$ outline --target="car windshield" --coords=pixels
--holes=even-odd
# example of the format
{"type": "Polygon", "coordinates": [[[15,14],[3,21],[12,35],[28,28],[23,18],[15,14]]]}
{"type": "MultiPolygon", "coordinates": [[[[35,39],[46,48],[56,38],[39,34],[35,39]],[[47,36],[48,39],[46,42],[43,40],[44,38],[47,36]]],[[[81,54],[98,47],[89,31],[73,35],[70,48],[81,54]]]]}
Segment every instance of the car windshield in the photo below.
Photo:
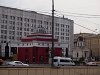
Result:
{"type": "Polygon", "coordinates": [[[56,59],[52,60],[55,62],[58,62],[58,60],[56,59]]]}
{"type": "Polygon", "coordinates": [[[14,62],[17,64],[22,64],[22,62],[14,62]]]}

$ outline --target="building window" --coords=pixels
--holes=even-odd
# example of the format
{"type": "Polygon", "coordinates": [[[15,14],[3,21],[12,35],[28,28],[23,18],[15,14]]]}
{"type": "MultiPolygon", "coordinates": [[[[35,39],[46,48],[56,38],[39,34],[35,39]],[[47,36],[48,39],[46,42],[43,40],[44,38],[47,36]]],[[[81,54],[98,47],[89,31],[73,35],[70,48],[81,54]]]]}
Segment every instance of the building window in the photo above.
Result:
{"type": "Polygon", "coordinates": [[[26,32],[24,32],[24,36],[26,36],[26,32]]]}
{"type": "Polygon", "coordinates": [[[4,34],[7,34],[7,30],[4,30],[4,34]]]}
{"type": "Polygon", "coordinates": [[[19,32],[17,32],[17,35],[19,35],[19,32]]]}
{"type": "Polygon", "coordinates": [[[64,40],[64,37],[61,36],[61,39],[64,40]]]}
{"type": "Polygon", "coordinates": [[[19,27],[17,27],[17,30],[19,30],[19,27]]]}
{"type": "Polygon", "coordinates": [[[26,22],[29,22],[29,19],[28,18],[24,18],[25,23],[26,22]]]}
{"type": "Polygon", "coordinates": [[[27,31],[29,31],[29,28],[27,28],[27,31]]]}
{"type": "Polygon", "coordinates": [[[33,29],[31,29],[31,32],[33,32],[33,29]]]}
{"type": "Polygon", "coordinates": [[[13,25],[12,30],[15,30],[15,27],[13,25]]]}
{"type": "Polygon", "coordinates": [[[7,20],[2,20],[2,23],[7,24],[7,20]]]}
{"type": "Polygon", "coordinates": [[[27,45],[28,47],[28,42],[27,45]]]}
{"type": "Polygon", "coordinates": [[[7,30],[1,30],[1,33],[6,34],[7,34],[7,30]]]}
{"type": "Polygon", "coordinates": [[[22,30],[22,27],[20,27],[20,30],[22,30]]]}
{"type": "Polygon", "coordinates": [[[69,36],[69,33],[66,33],[66,36],[69,36]]]}
{"type": "Polygon", "coordinates": [[[42,46],[44,46],[44,43],[42,43],[42,46]]]}
{"type": "Polygon", "coordinates": [[[11,39],[11,36],[9,36],[9,39],[11,39]]]}
{"type": "Polygon", "coordinates": [[[31,19],[31,23],[35,22],[33,21],[35,20],[31,19]]]}
{"type": "Polygon", "coordinates": [[[1,33],[3,33],[3,30],[1,30],[1,33]]]}
{"type": "Polygon", "coordinates": [[[22,32],[20,32],[20,35],[22,35],[22,32]]]}
{"type": "Polygon", "coordinates": [[[15,20],[15,16],[10,16],[11,21],[12,20],[15,20]]]}
{"type": "Polygon", "coordinates": [[[24,31],[26,31],[26,28],[24,28],[24,31]]]}
{"type": "Polygon", "coordinates": [[[4,39],[8,38],[6,37],[8,36],[4,36],[4,39]]]}
{"type": "Polygon", "coordinates": [[[69,40],[69,37],[64,38],[67,40],[69,40]]]}
{"type": "Polygon", "coordinates": [[[8,15],[6,15],[2,14],[2,18],[7,19],[8,15]]]}
{"type": "Polygon", "coordinates": [[[36,19],[34,19],[34,23],[36,23],[36,19]]]}
{"type": "Polygon", "coordinates": [[[4,28],[4,25],[1,25],[1,28],[4,28]]]}
{"type": "Polygon", "coordinates": [[[12,35],[16,34],[15,33],[15,31],[12,31],[12,35]]]}
{"type": "Polygon", "coordinates": [[[69,28],[69,25],[66,25],[66,28],[69,28]]]}
{"type": "Polygon", "coordinates": [[[38,20],[38,24],[41,25],[42,23],[42,21],[40,20],[38,20]]]}
{"type": "Polygon", "coordinates": [[[31,27],[33,27],[33,24],[31,24],[31,27]]]}
{"type": "Polygon", "coordinates": [[[22,21],[22,17],[17,17],[18,22],[19,21],[22,21]]]}
{"type": "Polygon", "coordinates": [[[3,35],[1,35],[2,40],[3,39],[3,35]]]}
{"type": "Polygon", "coordinates": [[[12,36],[13,41],[14,40],[14,36],[12,36]]]}
{"type": "Polygon", "coordinates": [[[5,25],[5,29],[7,29],[7,25],[5,25]]]}

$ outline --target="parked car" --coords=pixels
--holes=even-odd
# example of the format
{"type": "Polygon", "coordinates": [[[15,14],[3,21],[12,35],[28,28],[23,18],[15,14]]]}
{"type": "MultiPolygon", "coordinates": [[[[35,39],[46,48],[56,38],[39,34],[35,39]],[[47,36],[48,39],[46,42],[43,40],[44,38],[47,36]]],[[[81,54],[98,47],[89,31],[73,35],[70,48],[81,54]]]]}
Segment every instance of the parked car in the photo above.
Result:
{"type": "Polygon", "coordinates": [[[89,66],[98,66],[97,62],[87,62],[86,65],[89,66]]]}
{"type": "Polygon", "coordinates": [[[20,61],[11,61],[6,63],[8,64],[6,65],[18,66],[30,66],[27,64],[25,64],[20,61]]]}

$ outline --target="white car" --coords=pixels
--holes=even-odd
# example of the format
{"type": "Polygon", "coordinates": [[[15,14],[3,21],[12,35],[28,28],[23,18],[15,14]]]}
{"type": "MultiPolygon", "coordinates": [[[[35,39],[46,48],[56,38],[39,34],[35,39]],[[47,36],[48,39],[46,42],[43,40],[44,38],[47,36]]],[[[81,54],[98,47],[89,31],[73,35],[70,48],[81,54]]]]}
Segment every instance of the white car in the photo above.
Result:
{"type": "Polygon", "coordinates": [[[18,66],[30,66],[27,64],[25,64],[20,61],[10,61],[12,62],[8,62],[7,65],[18,66]]]}
{"type": "Polygon", "coordinates": [[[75,66],[75,63],[73,62],[71,58],[65,57],[54,57],[53,60],[53,65],[57,67],[58,66],[75,66]]]}
{"type": "Polygon", "coordinates": [[[97,63],[95,62],[87,62],[86,65],[91,66],[97,66],[97,63]]]}

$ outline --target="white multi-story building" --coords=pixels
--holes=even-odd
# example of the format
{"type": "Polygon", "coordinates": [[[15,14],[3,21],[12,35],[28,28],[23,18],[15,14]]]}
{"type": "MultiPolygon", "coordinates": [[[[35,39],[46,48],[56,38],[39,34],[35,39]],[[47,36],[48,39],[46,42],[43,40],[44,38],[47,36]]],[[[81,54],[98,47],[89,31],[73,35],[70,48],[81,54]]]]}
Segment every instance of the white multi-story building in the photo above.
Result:
{"type": "MultiPolygon", "coordinates": [[[[20,38],[25,37],[29,34],[33,33],[31,32],[36,32],[37,28],[37,27],[41,26],[45,28],[46,32],[47,33],[51,34],[52,32],[52,17],[49,15],[41,14],[34,11],[30,11],[24,10],[13,8],[8,7],[0,6],[0,41],[2,46],[4,44],[2,43],[9,42],[7,43],[16,42],[20,41],[20,38]]],[[[54,20],[54,37],[59,39],[59,43],[66,43],[66,47],[61,48],[64,50],[65,54],[67,49],[68,50],[70,51],[72,49],[73,45],[73,20],[67,19],[69,18],[59,17],[55,17],[54,20]]]]}

